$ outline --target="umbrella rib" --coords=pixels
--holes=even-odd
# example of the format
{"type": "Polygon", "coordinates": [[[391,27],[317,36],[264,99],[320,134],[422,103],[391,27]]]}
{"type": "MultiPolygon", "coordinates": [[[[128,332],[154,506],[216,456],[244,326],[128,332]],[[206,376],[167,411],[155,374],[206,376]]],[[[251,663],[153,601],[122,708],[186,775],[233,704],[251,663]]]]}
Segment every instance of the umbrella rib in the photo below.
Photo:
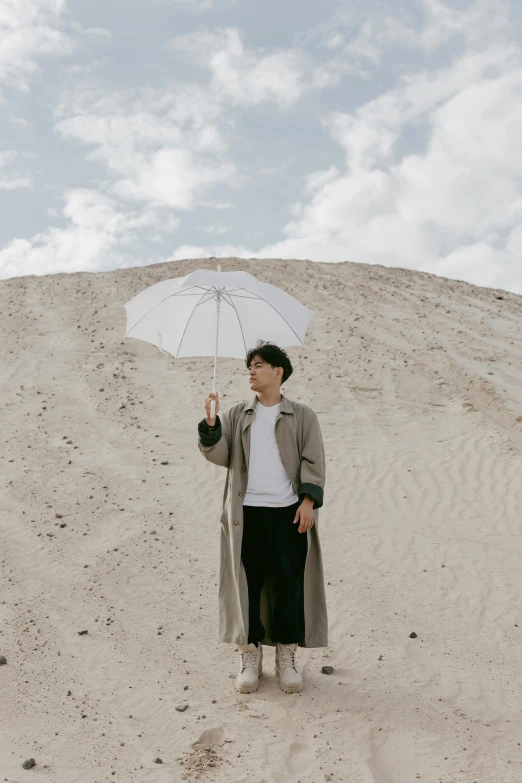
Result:
{"type": "MultiPolygon", "coordinates": [[[[175,358],[178,358],[178,354],[181,347],[184,336],[189,324],[193,314],[198,305],[201,304],[201,300],[200,300],[193,309],[188,319],[187,320],[183,333],[179,342],[178,349],[175,358]]],[[[208,290],[205,290],[201,298],[202,300],[205,295],[205,293],[208,293],[208,290]]]]}
{"type": "MultiPolygon", "coordinates": [[[[157,307],[162,304],[170,298],[179,295],[179,291],[174,293],[167,296],[162,300],[156,303],[150,310],[143,314],[141,318],[137,321],[125,335],[125,336],[129,336],[131,331],[147,316],[157,307]]],[[[205,292],[208,292],[208,289],[204,289],[205,292]]],[[[190,295],[196,295],[195,293],[190,295]]],[[[196,287],[198,286],[193,286],[196,287]]]]}
{"type": "MultiPolygon", "coordinates": [[[[200,301],[196,304],[191,313],[184,328],[182,336],[179,343],[178,350],[174,358],[178,358],[178,354],[181,347],[184,336],[189,324],[193,314],[198,306],[203,303],[202,301],[206,293],[208,293],[210,289],[205,289],[200,301]]],[[[238,315],[238,319],[240,326],[241,332],[243,336],[243,333],[241,323],[238,315]]],[[[237,315],[237,309],[232,305],[237,315]]],[[[223,297],[224,301],[227,302],[227,298],[223,297]]],[[[212,287],[214,291],[218,290],[214,287],[212,287]]],[[[244,335],[243,337],[243,342],[245,346],[244,335]]],[[[206,300],[207,301],[213,297],[213,296],[206,300]]],[[[193,287],[198,287],[197,285],[193,287]]]]}
{"type": "MultiPolygon", "coordinates": [[[[247,350],[242,325],[236,308],[233,302],[231,301],[230,303],[234,310],[239,324],[242,336],[244,347],[245,353],[246,355],[247,350]]],[[[227,301],[226,298],[225,301],[227,301]]]]}
{"type": "MultiPolygon", "coordinates": [[[[253,296],[242,296],[239,294],[235,294],[234,292],[234,296],[238,298],[244,298],[253,299],[261,301],[267,301],[254,294],[253,296]]],[[[230,295],[231,292],[229,290],[225,289],[225,293],[230,295]]]]}
{"type": "MultiPolygon", "coordinates": [[[[261,297],[256,297],[261,301],[265,302],[269,306],[283,319],[290,329],[294,334],[298,341],[300,345],[304,345],[295,331],[292,327],[280,312],[269,302],[261,297]]],[[[248,289],[240,289],[248,292],[246,293],[253,293],[248,291],[248,289]]],[[[234,308],[237,312],[235,305],[234,308]]],[[[243,297],[246,298],[251,298],[249,297],[243,297]]],[[[254,293],[254,297],[256,296],[254,293]]],[[[239,315],[238,318],[239,321],[239,315]]],[[[245,348],[246,350],[246,345],[245,348]]]]}

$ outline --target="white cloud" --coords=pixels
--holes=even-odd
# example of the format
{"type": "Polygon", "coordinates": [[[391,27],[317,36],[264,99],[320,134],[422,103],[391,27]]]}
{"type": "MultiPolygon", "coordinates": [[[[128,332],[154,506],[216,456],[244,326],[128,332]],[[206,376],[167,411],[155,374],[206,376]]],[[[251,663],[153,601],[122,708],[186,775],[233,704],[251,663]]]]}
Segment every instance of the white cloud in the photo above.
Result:
{"type": "Polygon", "coordinates": [[[171,0],[172,4],[180,6],[191,7],[201,11],[206,11],[211,10],[214,6],[214,0],[171,0]]]}
{"type": "Polygon", "coordinates": [[[143,263],[143,259],[138,260],[133,252],[133,243],[139,240],[141,229],[162,226],[163,230],[171,231],[177,229],[178,221],[170,217],[170,224],[165,220],[168,216],[160,214],[152,208],[135,212],[124,211],[116,201],[98,192],[86,188],[66,191],[63,215],[67,221],[66,227],[49,227],[29,240],[16,238],[0,252],[0,278],[4,279],[15,276],[53,274],[63,272],[86,271],[99,271],[101,261],[104,268],[121,268],[143,263]]]}
{"type": "Polygon", "coordinates": [[[115,177],[111,191],[120,198],[164,205],[183,210],[192,209],[207,198],[209,188],[221,182],[236,187],[241,181],[234,164],[226,159],[227,143],[220,127],[222,107],[204,91],[197,88],[173,84],[162,90],[145,89],[138,92],[130,91],[106,95],[94,86],[74,90],[64,96],[56,113],[60,118],[55,129],[64,138],[72,138],[94,148],[88,157],[102,162],[115,177]]]}
{"type": "Polygon", "coordinates": [[[314,172],[308,175],[304,188],[306,193],[313,193],[323,188],[327,183],[335,181],[339,175],[338,167],[332,166],[327,170],[314,172]]]}
{"type": "Polygon", "coordinates": [[[403,85],[360,107],[353,115],[335,113],[325,119],[325,125],[345,152],[346,172],[341,174],[333,166],[328,171],[311,173],[305,188],[310,200],[295,204],[294,219],[284,227],[285,239],[260,249],[263,257],[307,258],[320,261],[349,260],[420,269],[453,278],[460,277],[479,284],[510,288],[515,285],[522,294],[522,274],[519,261],[522,244],[522,233],[518,227],[522,220],[522,151],[518,142],[522,134],[522,60],[515,46],[493,46],[481,53],[466,54],[451,67],[406,79],[403,85]],[[421,122],[427,136],[425,153],[397,155],[397,144],[406,126],[421,122]]]}
{"type": "Polygon", "coordinates": [[[95,27],[91,28],[88,28],[73,20],[70,24],[71,28],[85,36],[89,35],[96,38],[112,39],[112,32],[104,28],[95,27]]]}
{"type": "Polygon", "coordinates": [[[26,92],[29,88],[30,80],[39,69],[38,61],[44,57],[62,56],[73,51],[75,43],[60,28],[60,18],[64,10],[65,0],[3,0],[0,6],[0,85],[13,87],[26,92]]]}
{"type": "Polygon", "coordinates": [[[338,66],[330,69],[326,64],[314,65],[304,51],[297,49],[288,49],[265,54],[264,50],[252,51],[245,49],[241,37],[241,31],[235,28],[222,28],[212,32],[196,32],[173,38],[169,45],[174,50],[185,52],[193,58],[196,64],[209,70],[211,74],[210,91],[221,101],[244,106],[273,102],[285,109],[293,105],[310,90],[322,88],[337,83],[342,69],[338,66]]]}
{"type": "Polygon", "coordinates": [[[158,5],[169,6],[176,8],[181,8],[187,10],[192,10],[198,12],[205,12],[215,10],[220,10],[236,6],[242,1],[240,0],[153,0],[154,3],[158,5]]]}
{"type": "Polygon", "coordinates": [[[201,206],[211,209],[220,211],[225,210],[230,210],[237,209],[237,205],[229,202],[224,202],[208,200],[201,200],[201,206]]]}
{"type": "MultiPolygon", "coordinates": [[[[366,21],[362,26],[356,36],[345,45],[343,50],[346,55],[365,58],[370,60],[375,63],[380,62],[380,56],[379,45],[372,42],[374,36],[375,22],[371,21],[366,21]]],[[[337,48],[341,43],[341,36],[337,35],[332,39],[328,39],[327,44],[327,48],[337,48]]]]}
{"type": "Polygon", "coordinates": [[[115,184],[113,189],[121,198],[129,200],[144,200],[154,203],[165,204],[178,209],[187,210],[192,209],[195,205],[198,193],[204,193],[208,187],[219,182],[227,182],[236,172],[233,164],[207,164],[204,160],[196,161],[190,151],[181,148],[157,150],[148,160],[135,160],[131,177],[122,179],[115,184]]]}
{"type": "Polygon", "coordinates": [[[205,229],[208,233],[219,234],[223,234],[231,232],[231,228],[226,226],[220,226],[212,225],[205,228],[205,229]]]}
{"type": "Polygon", "coordinates": [[[31,178],[23,177],[15,177],[17,178],[5,179],[0,179],[0,190],[13,190],[23,188],[31,188],[33,185],[33,181],[31,178]]]}
{"type": "Polygon", "coordinates": [[[17,125],[21,127],[28,127],[29,123],[26,119],[19,117],[15,115],[9,114],[7,118],[12,124],[17,125]]]}
{"type": "Polygon", "coordinates": [[[520,56],[519,48],[508,44],[502,46],[493,46],[479,53],[466,53],[450,66],[405,77],[402,85],[362,105],[352,114],[333,112],[323,121],[333,137],[346,152],[346,162],[349,170],[365,169],[380,162],[389,161],[393,150],[405,127],[410,123],[416,125],[429,122],[431,112],[450,98],[478,81],[485,80],[517,68],[520,56]]]}
{"type": "Polygon", "coordinates": [[[0,190],[13,190],[23,188],[31,188],[33,185],[33,179],[30,177],[21,176],[16,172],[9,173],[4,170],[9,167],[11,162],[15,161],[18,156],[18,152],[14,150],[7,150],[9,151],[0,152],[0,190]]]}
{"type": "MultiPolygon", "coordinates": [[[[457,8],[440,0],[413,0],[399,4],[394,0],[378,0],[357,6],[350,0],[340,0],[334,14],[312,28],[297,35],[298,44],[304,48],[316,44],[351,59],[366,61],[367,65],[380,65],[387,54],[406,49],[418,50],[428,55],[456,38],[461,38],[466,48],[478,50],[505,39],[510,27],[510,0],[469,0],[465,8],[457,8]],[[422,19],[418,25],[411,24],[412,13],[422,19]]],[[[391,67],[395,68],[404,62],[404,50],[398,59],[390,60],[391,67]]]]}
{"type": "Polygon", "coordinates": [[[66,66],[63,70],[69,74],[74,74],[75,79],[79,79],[81,77],[90,77],[95,73],[107,68],[110,67],[110,59],[106,57],[104,58],[98,58],[85,63],[77,64],[74,63],[66,66]]]}
{"type": "Polygon", "coordinates": [[[420,29],[406,25],[395,17],[387,17],[382,30],[377,35],[379,44],[392,43],[407,47],[423,49],[428,52],[432,51],[445,44],[457,35],[463,36],[467,48],[479,48],[504,38],[505,31],[509,28],[509,5],[507,0],[476,0],[462,10],[450,6],[440,0],[421,0],[425,15],[424,24],[420,29]]]}

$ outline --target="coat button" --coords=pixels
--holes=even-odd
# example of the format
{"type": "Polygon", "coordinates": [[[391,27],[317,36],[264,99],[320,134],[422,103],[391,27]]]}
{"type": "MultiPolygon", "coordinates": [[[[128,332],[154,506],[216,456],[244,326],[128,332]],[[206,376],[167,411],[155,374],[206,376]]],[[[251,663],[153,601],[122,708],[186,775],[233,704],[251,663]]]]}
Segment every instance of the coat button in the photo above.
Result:
{"type": "Polygon", "coordinates": [[[242,497],[242,492],[239,492],[239,497],[242,497]]]}
{"type": "Polygon", "coordinates": [[[242,472],[246,472],[246,467],[243,467],[242,470],[242,472]]]}
{"type": "Polygon", "coordinates": [[[238,520],[234,520],[234,525],[238,525],[239,523],[239,521],[238,520]]]}

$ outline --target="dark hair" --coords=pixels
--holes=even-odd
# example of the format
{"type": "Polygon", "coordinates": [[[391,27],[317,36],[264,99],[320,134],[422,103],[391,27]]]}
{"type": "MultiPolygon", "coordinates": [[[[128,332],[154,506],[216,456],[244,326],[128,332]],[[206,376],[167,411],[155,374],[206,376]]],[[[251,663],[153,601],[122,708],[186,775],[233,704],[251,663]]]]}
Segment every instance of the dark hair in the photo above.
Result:
{"type": "Polygon", "coordinates": [[[249,350],[246,357],[246,367],[248,369],[255,355],[257,355],[274,368],[283,367],[283,373],[281,385],[290,377],[293,371],[292,365],[288,356],[285,351],[274,344],[265,341],[259,340],[255,347],[249,350]]]}

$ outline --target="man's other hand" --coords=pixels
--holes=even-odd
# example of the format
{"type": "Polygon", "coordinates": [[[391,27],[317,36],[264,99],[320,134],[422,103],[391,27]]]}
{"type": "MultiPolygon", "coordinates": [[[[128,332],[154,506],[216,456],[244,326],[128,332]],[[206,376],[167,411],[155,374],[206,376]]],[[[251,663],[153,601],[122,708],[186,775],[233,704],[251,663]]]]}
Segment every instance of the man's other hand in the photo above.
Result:
{"type": "Polygon", "coordinates": [[[296,511],[296,515],[294,520],[294,524],[300,522],[298,532],[300,533],[305,532],[310,529],[314,524],[313,500],[306,497],[296,511]]]}

